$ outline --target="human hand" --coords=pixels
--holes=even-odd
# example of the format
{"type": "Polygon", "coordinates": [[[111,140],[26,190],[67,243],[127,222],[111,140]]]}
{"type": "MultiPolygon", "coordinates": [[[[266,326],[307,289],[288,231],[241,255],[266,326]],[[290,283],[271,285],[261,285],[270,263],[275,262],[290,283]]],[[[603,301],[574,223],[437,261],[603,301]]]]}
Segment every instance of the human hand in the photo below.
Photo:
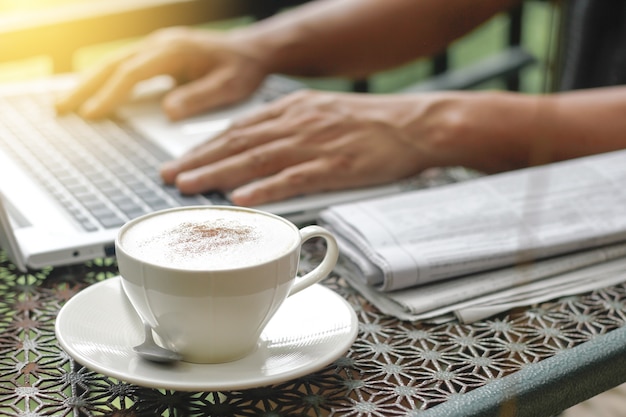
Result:
{"type": "Polygon", "coordinates": [[[247,97],[258,87],[267,74],[261,61],[244,43],[235,41],[227,34],[179,27],[156,31],[134,47],[110,59],[104,64],[85,74],[76,88],[56,103],[57,112],[62,113],[76,110],[85,118],[98,118],[106,116],[125,100],[138,82],[160,75],[168,75],[175,79],[180,85],[165,95],[162,104],[164,111],[171,120],[179,120],[213,108],[234,103],[247,97]]]}
{"type": "Polygon", "coordinates": [[[164,165],[161,173],[165,183],[175,183],[182,193],[195,193],[213,190],[233,191],[231,197],[235,204],[249,206],[262,204],[303,194],[386,183],[415,174],[428,167],[432,161],[426,141],[414,140],[429,129],[429,123],[419,125],[414,122],[424,114],[427,107],[408,96],[382,96],[306,91],[300,91],[272,103],[243,119],[236,122],[224,133],[197,147],[178,159],[164,165]]]}

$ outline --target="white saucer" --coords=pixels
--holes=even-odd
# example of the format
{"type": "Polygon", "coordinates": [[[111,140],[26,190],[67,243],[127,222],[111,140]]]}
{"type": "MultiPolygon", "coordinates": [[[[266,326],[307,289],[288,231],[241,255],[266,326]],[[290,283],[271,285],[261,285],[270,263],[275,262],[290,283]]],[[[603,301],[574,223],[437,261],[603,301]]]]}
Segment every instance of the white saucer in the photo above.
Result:
{"type": "Polygon", "coordinates": [[[59,312],[56,323],[56,335],[63,349],[79,363],[96,372],[145,387],[190,391],[239,390],[273,384],[299,377],[323,368],[345,353],[356,337],[358,329],[358,320],[352,307],[340,296],[326,287],[315,285],[287,299],[264,331],[257,350],[249,356],[238,361],[221,364],[197,364],[182,362],[169,365],[160,365],[140,359],[132,350],[132,346],[139,344],[143,340],[142,325],[122,290],[119,277],[114,277],[93,285],[83,290],[70,299],[59,312]]]}

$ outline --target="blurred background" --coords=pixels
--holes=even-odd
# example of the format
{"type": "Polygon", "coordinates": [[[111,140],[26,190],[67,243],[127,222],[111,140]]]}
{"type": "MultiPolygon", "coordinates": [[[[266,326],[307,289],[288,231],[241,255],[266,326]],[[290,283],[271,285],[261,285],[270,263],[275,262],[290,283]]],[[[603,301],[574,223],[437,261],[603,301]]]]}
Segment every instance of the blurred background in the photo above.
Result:
{"type": "MultiPolygon", "coordinates": [[[[0,0],[0,82],[14,81],[45,76],[54,72],[80,71],[98,62],[105,55],[138,39],[155,28],[189,21],[193,25],[224,30],[251,22],[299,2],[279,0],[226,1],[212,0],[127,0],[0,0]]],[[[537,59],[536,63],[524,66],[519,73],[519,90],[533,93],[543,91],[548,83],[546,79],[551,64],[548,60],[554,16],[552,1],[525,1],[520,13],[520,46],[537,59]]],[[[496,17],[467,36],[454,43],[443,59],[443,70],[453,70],[474,64],[505,49],[510,46],[511,16],[503,14],[496,17]]],[[[421,59],[396,69],[375,75],[367,83],[367,90],[378,93],[391,92],[427,79],[435,72],[441,71],[442,59],[437,60],[421,59]]],[[[326,79],[322,80],[305,80],[311,87],[334,90],[348,90],[354,88],[354,83],[347,80],[326,79]]],[[[469,88],[492,89],[508,88],[503,79],[495,78],[469,88]]]]}

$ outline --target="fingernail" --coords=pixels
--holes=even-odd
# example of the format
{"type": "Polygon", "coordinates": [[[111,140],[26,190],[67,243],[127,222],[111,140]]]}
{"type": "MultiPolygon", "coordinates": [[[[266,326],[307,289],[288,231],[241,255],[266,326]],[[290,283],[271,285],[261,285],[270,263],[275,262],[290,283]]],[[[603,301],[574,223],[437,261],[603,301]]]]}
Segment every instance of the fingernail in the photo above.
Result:
{"type": "Polygon", "coordinates": [[[168,95],[164,100],[162,104],[163,110],[166,114],[171,120],[179,120],[185,117],[185,108],[184,103],[181,99],[176,96],[168,95]]]}
{"type": "Polygon", "coordinates": [[[178,165],[176,161],[167,161],[161,165],[160,172],[161,177],[166,183],[170,184],[174,183],[179,170],[178,165]]]}
{"type": "Polygon", "coordinates": [[[231,194],[230,198],[234,204],[244,206],[250,206],[253,202],[253,192],[249,188],[243,187],[234,190],[231,194]]]}
{"type": "Polygon", "coordinates": [[[68,112],[68,105],[66,100],[62,98],[58,98],[55,102],[54,105],[55,111],[59,114],[63,114],[68,112]]]}
{"type": "Polygon", "coordinates": [[[97,103],[93,102],[92,100],[88,100],[80,107],[79,112],[80,115],[85,118],[93,118],[97,116],[97,103]]]}
{"type": "Polygon", "coordinates": [[[193,171],[188,171],[184,172],[179,172],[176,178],[176,181],[179,186],[183,186],[188,185],[193,182],[195,182],[198,177],[193,171]]]}

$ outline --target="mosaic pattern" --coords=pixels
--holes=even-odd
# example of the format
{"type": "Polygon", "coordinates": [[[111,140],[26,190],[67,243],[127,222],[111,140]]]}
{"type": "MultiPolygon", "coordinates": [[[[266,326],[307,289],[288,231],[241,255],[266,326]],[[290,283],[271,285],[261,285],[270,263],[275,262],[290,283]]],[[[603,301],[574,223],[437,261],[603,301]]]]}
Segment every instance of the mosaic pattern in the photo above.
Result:
{"type": "MultiPolygon", "coordinates": [[[[345,355],[319,372],[277,385],[235,392],[200,392],[194,393],[142,388],[95,373],[74,362],[59,346],[54,335],[55,316],[65,301],[87,286],[116,275],[117,267],[112,259],[94,261],[84,265],[44,270],[31,274],[20,274],[0,251],[0,415],[21,417],[56,416],[301,416],[412,416],[443,402],[452,396],[465,393],[548,357],[624,325],[626,318],[626,284],[575,297],[570,297],[519,310],[471,325],[452,322],[443,325],[403,322],[382,314],[369,304],[339,276],[328,277],[325,284],[346,298],[354,306],[360,321],[359,337],[345,355]]],[[[305,271],[319,253],[314,243],[304,250],[302,267],[305,271]]]]}

